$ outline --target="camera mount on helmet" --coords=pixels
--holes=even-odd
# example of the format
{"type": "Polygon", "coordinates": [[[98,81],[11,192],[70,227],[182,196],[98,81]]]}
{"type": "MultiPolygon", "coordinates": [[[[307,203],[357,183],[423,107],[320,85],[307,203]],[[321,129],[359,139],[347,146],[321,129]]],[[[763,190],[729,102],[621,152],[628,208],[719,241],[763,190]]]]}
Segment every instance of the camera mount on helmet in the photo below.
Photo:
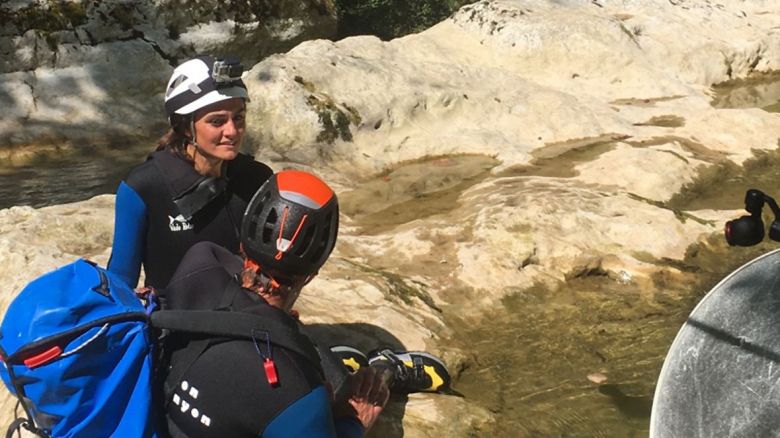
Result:
{"type": "Polygon", "coordinates": [[[226,85],[241,80],[244,69],[242,64],[236,58],[228,58],[221,60],[216,60],[213,65],[212,74],[212,78],[217,85],[218,86],[226,85]]]}
{"type": "Polygon", "coordinates": [[[745,210],[749,212],[751,216],[743,216],[737,219],[726,222],[725,227],[725,237],[730,246],[752,246],[761,242],[764,237],[764,224],[762,218],[762,208],[765,203],[769,205],[776,219],[770,224],[769,235],[770,239],[776,241],[780,241],[780,222],[777,221],[780,216],[780,209],[776,201],[771,197],[756,189],[750,189],[746,192],[745,199],[745,210]]]}

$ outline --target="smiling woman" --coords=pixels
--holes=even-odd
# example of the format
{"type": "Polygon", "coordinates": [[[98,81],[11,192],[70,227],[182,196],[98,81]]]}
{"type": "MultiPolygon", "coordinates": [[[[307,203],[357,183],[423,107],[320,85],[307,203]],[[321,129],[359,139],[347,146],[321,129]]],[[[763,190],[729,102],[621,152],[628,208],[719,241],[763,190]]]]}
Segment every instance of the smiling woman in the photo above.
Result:
{"type": "Polygon", "coordinates": [[[191,135],[192,141],[188,142],[186,147],[187,155],[193,159],[195,169],[199,174],[220,177],[222,161],[229,161],[235,159],[245,131],[245,102],[240,97],[227,100],[214,103],[196,112],[194,118],[193,129],[185,131],[187,135],[191,135]]]}
{"type": "Polygon", "coordinates": [[[144,269],[146,285],[158,288],[165,287],[184,253],[198,241],[211,241],[235,253],[239,251],[239,225],[246,206],[254,193],[272,174],[271,168],[239,152],[245,130],[247,91],[242,79],[243,67],[235,60],[218,60],[206,55],[186,61],[177,67],[169,80],[165,96],[165,107],[171,128],[159,141],[156,149],[145,162],[132,170],[117,188],[115,231],[109,270],[118,274],[134,287],[139,280],[141,265],[144,269]]]}

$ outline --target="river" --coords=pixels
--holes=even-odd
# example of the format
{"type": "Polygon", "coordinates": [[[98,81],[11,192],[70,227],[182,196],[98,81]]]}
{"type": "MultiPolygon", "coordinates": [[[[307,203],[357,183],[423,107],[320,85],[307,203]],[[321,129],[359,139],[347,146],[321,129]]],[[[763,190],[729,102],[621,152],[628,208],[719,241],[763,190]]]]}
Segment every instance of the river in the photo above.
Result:
{"type": "MultiPolygon", "coordinates": [[[[729,248],[722,235],[713,235],[705,242],[689,249],[685,261],[673,264],[682,274],[655,277],[651,287],[619,282],[600,275],[572,279],[560,290],[533,289],[518,293],[504,301],[504,307],[489,318],[489,323],[477,326],[450,324],[456,332],[449,342],[469,352],[471,363],[460,375],[454,386],[464,395],[493,412],[498,420],[491,430],[480,431],[480,436],[536,437],[646,437],[649,432],[649,422],[655,383],[667,351],[679,329],[695,305],[709,289],[728,273],[753,258],[777,247],[775,242],[766,242],[751,248],[729,248]]],[[[737,209],[743,206],[745,189],[758,187],[774,197],[780,194],[780,151],[771,151],[749,161],[743,168],[727,164],[716,166],[670,201],[667,207],[681,210],[716,209],[737,209]]],[[[715,88],[718,94],[712,104],[717,107],[757,107],[780,113],[780,79],[776,75],[759,80],[743,81],[715,88]]]]}

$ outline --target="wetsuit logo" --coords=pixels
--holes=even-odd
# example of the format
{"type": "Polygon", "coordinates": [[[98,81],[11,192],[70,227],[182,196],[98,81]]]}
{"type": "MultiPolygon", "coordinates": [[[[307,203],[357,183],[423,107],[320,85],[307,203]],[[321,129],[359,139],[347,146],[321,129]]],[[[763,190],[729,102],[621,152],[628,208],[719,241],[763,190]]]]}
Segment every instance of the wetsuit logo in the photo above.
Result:
{"type": "Polygon", "coordinates": [[[198,389],[185,380],[181,383],[179,388],[181,392],[177,391],[174,394],[172,400],[173,404],[179,407],[182,414],[189,414],[196,421],[206,427],[210,427],[212,421],[210,417],[203,413],[196,407],[193,406],[198,397],[199,393],[198,389]]]}
{"type": "Polygon", "coordinates": [[[174,232],[183,231],[189,230],[193,228],[193,225],[180,214],[174,218],[169,215],[169,224],[170,230],[174,232]]]}

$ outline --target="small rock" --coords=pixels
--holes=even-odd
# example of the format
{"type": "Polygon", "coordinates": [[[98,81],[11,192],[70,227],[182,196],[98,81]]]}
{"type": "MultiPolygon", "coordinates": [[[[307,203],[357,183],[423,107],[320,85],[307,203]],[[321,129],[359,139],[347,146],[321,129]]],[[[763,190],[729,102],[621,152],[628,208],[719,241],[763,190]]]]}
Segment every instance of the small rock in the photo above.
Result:
{"type": "Polygon", "coordinates": [[[587,375],[587,379],[592,382],[599,385],[606,382],[608,380],[607,376],[602,373],[598,372],[594,372],[587,375]]]}

